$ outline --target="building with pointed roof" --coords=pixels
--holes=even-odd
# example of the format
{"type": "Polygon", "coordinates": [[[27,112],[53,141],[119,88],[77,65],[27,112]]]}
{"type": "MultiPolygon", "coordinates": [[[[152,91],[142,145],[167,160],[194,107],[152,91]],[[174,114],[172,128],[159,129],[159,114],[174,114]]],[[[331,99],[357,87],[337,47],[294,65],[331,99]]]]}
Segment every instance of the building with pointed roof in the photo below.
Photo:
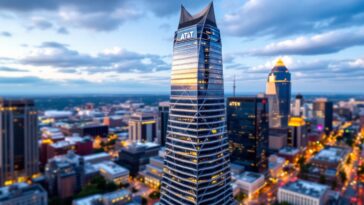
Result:
{"type": "Polygon", "coordinates": [[[270,113],[269,122],[271,128],[287,128],[288,124],[288,120],[290,112],[291,87],[291,76],[289,72],[282,59],[279,59],[269,74],[267,81],[266,88],[266,94],[269,100],[269,109],[270,113]]]}
{"type": "Polygon", "coordinates": [[[228,145],[226,134],[225,108],[221,44],[220,32],[216,24],[213,3],[210,3],[206,8],[196,15],[191,15],[182,5],[180,20],[177,31],[175,32],[171,82],[171,89],[169,119],[168,123],[163,174],[161,190],[161,204],[200,205],[205,204],[214,205],[229,204],[233,203],[228,145]]]}

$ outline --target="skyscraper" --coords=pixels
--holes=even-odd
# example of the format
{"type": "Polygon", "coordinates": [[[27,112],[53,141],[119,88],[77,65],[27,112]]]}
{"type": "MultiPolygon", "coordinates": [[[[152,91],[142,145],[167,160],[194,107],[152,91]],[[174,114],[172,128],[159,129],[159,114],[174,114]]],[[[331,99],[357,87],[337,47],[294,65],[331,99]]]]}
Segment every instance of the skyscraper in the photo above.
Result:
{"type": "Polygon", "coordinates": [[[333,103],[325,98],[319,98],[314,101],[313,106],[313,116],[316,122],[316,129],[319,131],[323,131],[327,134],[331,132],[333,128],[333,103]]]}
{"type": "Polygon", "coordinates": [[[162,181],[161,204],[181,204],[186,205],[219,204],[229,204],[233,202],[232,194],[228,142],[226,137],[225,112],[221,42],[220,33],[217,27],[212,3],[197,15],[192,15],[182,6],[178,29],[175,33],[171,83],[170,111],[169,116],[164,173],[162,181]]]}
{"type": "Polygon", "coordinates": [[[232,97],[227,99],[227,126],[228,136],[231,153],[231,161],[244,166],[245,170],[263,173],[268,172],[268,159],[267,155],[268,147],[269,121],[268,123],[268,106],[267,99],[263,97],[232,97]]]}
{"type": "Polygon", "coordinates": [[[280,58],[269,74],[266,86],[266,94],[268,98],[269,102],[269,126],[272,128],[287,128],[288,124],[288,119],[290,112],[291,87],[291,76],[288,70],[280,58]]]}
{"type": "Polygon", "coordinates": [[[169,112],[169,102],[161,102],[160,104],[159,102],[158,113],[158,134],[159,142],[161,146],[165,146],[166,137],[167,133],[167,128],[169,112]]]}
{"type": "Polygon", "coordinates": [[[0,99],[0,131],[0,185],[9,185],[15,182],[22,182],[38,173],[38,162],[39,158],[38,153],[37,122],[37,113],[32,100],[8,100],[0,99]]]}

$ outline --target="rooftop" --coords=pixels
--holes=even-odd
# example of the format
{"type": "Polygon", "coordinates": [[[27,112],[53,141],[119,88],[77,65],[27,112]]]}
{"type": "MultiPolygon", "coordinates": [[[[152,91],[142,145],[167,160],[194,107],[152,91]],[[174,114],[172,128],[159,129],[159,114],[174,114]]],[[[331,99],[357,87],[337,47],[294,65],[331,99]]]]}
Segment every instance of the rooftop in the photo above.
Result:
{"type": "Polygon", "coordinates": [[[10,186],[1,187],[0,190],[0,204],[1,202],[1,201],[5,201],[10,199],[18,197],[22,197],[26,195],[28,195],[32,196],[39,193],[42,193],[46,195],[46,193],[44,189],[39,185],[33,184],[35,185],[31,185],[24,183],[18,183],[10,186]]]}
{"type": "Polygon", "coordinates": [[[106,172],[112,175],[114,175],[125,174],[129,172],[129,170],[111,161],[107,161],[103,162],[100,163],[96,164],[95,163],[95,168],[96,167],[102,172],[106,172]]]}
{"type": "Polygon", "coordinates": [[[297,180],[297,181],[288,183],[279,189],[283,189],[298,193],[309,196],[315,198],[321,198],[326,192],[329,188],[328,186],[319,184],[317,183],[301,180],[297,180]]]}
{"type": "Polygon", "coordinates": [[[284,147],[279,150],[279,154],[288,155],[295,155],[299,153],[299,149],[291,147],[286,146],[284,147]]]}
{"type": "Polygon", "coordinates": [[[264,175],[262,174],[246,171],[244,172],[238,176],[237,177],[238,180],[244,181],[250,183],[252,183],[260,178],[264,177],[264,175]]]}
{"type": "Polygon", "coordinates": [[[326,147],[315,155],[313,159],[316,160],[324,161],[329,162],[333,162],[337,163],[343,159],[348,153],[348,151],[346,148],[334,146],[328,146],[326,147]]]}

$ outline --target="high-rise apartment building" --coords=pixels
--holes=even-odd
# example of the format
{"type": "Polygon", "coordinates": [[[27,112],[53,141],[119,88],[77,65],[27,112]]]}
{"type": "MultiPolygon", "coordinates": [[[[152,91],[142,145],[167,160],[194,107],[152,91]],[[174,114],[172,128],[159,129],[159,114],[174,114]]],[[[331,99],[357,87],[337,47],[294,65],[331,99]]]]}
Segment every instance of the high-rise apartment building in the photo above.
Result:
{"type": "Polygon", "coordinates": [[[0,102],[0,159],[0,185],[9,185],[15,182],[23,182],[34,175],[38,173],[39,163],[38,164],[39,156],[38,152],[37,119],[37,112],[35,108],[33,100],[9,100],[1,99],[0,102]]]}
{"type": "Polygon", "coordinates": [[[244,166],[245,170],[263,173],[268,172],[268,158],[267,154],[268,148],[269,127],[268,104],[267,99],[263,97],[232,97],[227,99],[227,127],[229,143],[231,154],[231,161],[244,166]]]}
{"type": "Polygon", "coordinates": [[[268,98],[269,102],[269,126],[272,128],[287,128],[288,124],[288,120],[290,112],[291,87],[291,76],[287,68],[280,58],[269,74],[266,86],[266,94],[268,98]]]}
{"type": "Polygon", "coordinates": [[[169,204],[198,205],[207,204],[211,205],[233,204],[231,181],[228,141],[226,136],[225,111],[221,43],[220,33],[216,24],[213,3],[196,15],[191,15],[182,5],[180,20],[177,31],[175,32],[171,84],[170,111],[167,135],[164,174],[162,180],[161,199],[160,203],[164,205],[169,204]]]}

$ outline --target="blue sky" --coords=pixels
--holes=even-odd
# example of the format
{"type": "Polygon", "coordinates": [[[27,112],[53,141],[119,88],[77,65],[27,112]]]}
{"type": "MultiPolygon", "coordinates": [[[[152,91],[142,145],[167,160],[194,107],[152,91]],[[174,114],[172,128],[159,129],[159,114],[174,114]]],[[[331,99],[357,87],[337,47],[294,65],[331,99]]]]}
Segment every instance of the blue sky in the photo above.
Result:
{"type": "MultiPolygon", "coordinates": [[[[180,5],[184,4],[191,13],[195,13],[204,8],[211,1],[201,0],[197,1],[193,0],[72,0],[0,0],[0,94],[64,94],[87,93],[169,93],[170,68],[172,49],[172,39],[178,23],[180,5]]],[[[222,34],[225,86],[227,93],[232,92],[232,79],[236,74],[237,92],[248,93],[264,92],[266,78],[275,61],[281,56],[292,74],[293,93],[364,93],[364,2],[360,0],[303,0],[299,1],[285,0],[214,0],[217,22],[222,34]]]]}

